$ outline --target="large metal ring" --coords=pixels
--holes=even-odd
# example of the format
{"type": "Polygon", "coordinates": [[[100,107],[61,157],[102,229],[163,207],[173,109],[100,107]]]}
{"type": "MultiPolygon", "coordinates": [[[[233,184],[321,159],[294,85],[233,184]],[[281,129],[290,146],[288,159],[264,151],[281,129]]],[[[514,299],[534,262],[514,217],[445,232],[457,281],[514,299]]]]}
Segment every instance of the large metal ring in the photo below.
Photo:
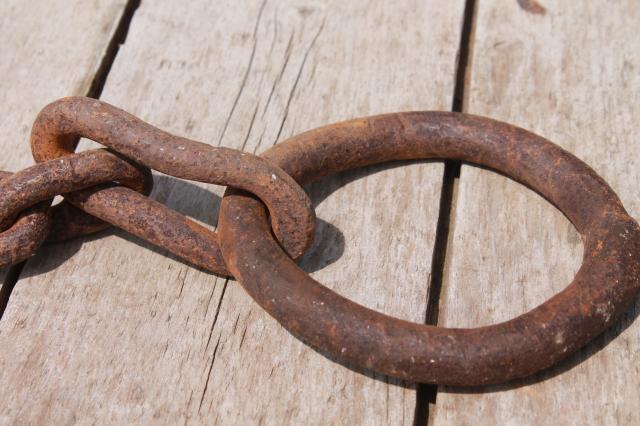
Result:
{"type": "Polygon", "coordinates": [[[544,138],[513,126],[477,116],[442,112],[417,112],[384,115],[345,122],[304,133],[270,149],[263,156],[278,165],[301,184],[335,172],[390,160],[435,158],[459,160],[492,168],[536,190],[562,211],[582,235],[585,247],[583,263],[572,283],[561,292],[533,310],[506,322],[473,329],[444,328],[408,322],[379,313],[344,298],[312,279],[289,258],[272,238],[264,208],[260,202],[237,191],[228,191],[222,203],[219,224],[221,247],[228,268],[251,296],[289,331],[312,346],[348,363],[412,381],[466,386],[501,382],[529,375],[551,365],[581,347],[612,324],[634,301],[640,287],[640,228],[627,213],[615,193],[589,166],[544,138]]]}
{"type": "MultiPolygon", "coordinates": [[[[306,194],[292,178],[270,162],[248,153],[210,145],[169,134],[118,108],[97,100],[83,97],[71,97],[52,102],[40,112],[33,126],[31,142],[34,158],[39,162],[61,157],[72,153],[72,141],[81,136],[98,142],[149,168],[179,178],[240,188],[255,194],[268,206],[275,235],[290,256],[299,258],[312,243],[315,226],[315,215],[310,201],[306,194]]],[[[215,234],[150,200],[146,201],[129,191],[111,189],[107,192],[97,188],[83,191],[83,200],[76,197],[70,201],[113,223],[121,219],[127,230],[164,247],[168,240],[173,240],[171,251],[197,264],[220,274],[228,274],[217,245],[215,234]],[[125,203],[136,203],[123,212],[116,212],[112,207],[115,199],[125,203]],[[190,248],[192,241],[207,243],[209,255],[190,248]],[[133,208],[148,210],[147,220],[133,208]],[[160,222],[165,225],[157,229],[160,222]],[[102,217],[97,212],[105,213],[102,217]]]]}

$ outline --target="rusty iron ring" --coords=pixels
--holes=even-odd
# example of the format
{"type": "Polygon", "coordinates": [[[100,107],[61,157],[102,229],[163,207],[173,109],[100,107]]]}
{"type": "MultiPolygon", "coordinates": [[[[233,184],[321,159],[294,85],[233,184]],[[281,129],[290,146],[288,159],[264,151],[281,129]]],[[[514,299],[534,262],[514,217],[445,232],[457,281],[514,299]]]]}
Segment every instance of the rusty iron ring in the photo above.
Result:
{"type": "MultiPolygon", "coordinates": [[[[41,202],[22,211],[12,225],[7,229],[0,232],[0,267],[2,267],[21,262],[34,254],[37,249],[41,246],[50,230],[52,221],[48,202],[41,202]]],[[[9,172],[0,171],[0,186],[13,174],[9,172]]]]}
{"type": "MultiPolygon", "coordinates": [[[[289,255],[295,258],[300,257],[312,243],[315,226],[315,214],[308,196],[289,175],[260,157],[227,148],[217,147],[169,134],[120,109],[95,99],[79,97],[71,97],[52,102],[40,112],[33,126],[31,143],[34,157],[38,162],[54,159],[72,153],[73,141],[80,135],[100,143],[150,168],[175,177],[190,180],[232,186],[256,194],[269,208],[274,233],[289,255]]],[[[223,262],[217,270],[209,265],[208,269],[227,274],[223,262]]],[[[174,232],[173,238],[186,241],[190,240],[174,232]]],[[[133,224],[132,228],[145,228],[146,223],[133,224]]],[[[194,224],[183,220],[185,228],[194,224]]],[[[139,229],[138,234],[150,235],[139,229]]],[[[94,204],[101,201],[94,198],[94,204]]],[[[212,243],[217,246],[217,240],[212,243]]]]}
{"type": "Polygon", "coordinates": [[[33,255],[45,240],[62,240],[101,229],[108,225],[79,210],[74,211],[72,206],[61,204],[49,209],[53,196],[107,182],[117,182],[147,194],[151,188],[151,179],[150,172],[116,154],[107,151],[102,148],[38,164],[12,174],[4,172],[0,185],[0,227],[0,267],[19,262],[33,255]],[[15,220],[20,213],[21,219],[15,220]],[[70,214],[76,217],[70,219],[70,214]],[[22,214],[25,210],[30,213],[22,214]]]}
{"type": "Polygon", "coordinates": [[[634,302],[640,288],[640,230],[637,223],[628,215],[615,193],[590,167],[566,151],[537,135],[507,124],[476,116],[443,112],[417,112],[392,114],[354,120],[310,131],[277,145],[262,155],[303,184],[335,172],[391,160],[418,159],[452,159],[485,166],[501,172],[539,192],[563,212],[582,235],[585,247],[583,263],[572,283],[561,292],[533,310],[506,322],[472,329],[444,328],[409,322],[390,317],[357,304],[333,292],[311,278],[283,253],[271,236],[262,203],[237,191],[228,190],[223,200],[219,220],[221,249],[228,267],[249,294],[288,330],[312,346],[347,363],[411,381],[463,386],[497,383],[529,375],[551,365],[580,348],[608,327],[634,302]]]}

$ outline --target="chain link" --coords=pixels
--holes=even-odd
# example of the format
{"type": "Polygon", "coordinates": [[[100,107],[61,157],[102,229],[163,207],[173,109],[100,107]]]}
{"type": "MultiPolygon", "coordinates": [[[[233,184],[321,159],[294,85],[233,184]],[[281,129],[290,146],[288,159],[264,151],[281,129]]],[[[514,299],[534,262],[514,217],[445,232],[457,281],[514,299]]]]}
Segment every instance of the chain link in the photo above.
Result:
{"type": "MultiPolygon", "coordinates": [[[[209,145],[169,134],[115,107],[94,99],[79,97],[63,98],[47,106],[37,116],[32,129],[31,145],[34,158],[39,164],[17,174],[2,183],[7,195],[0,204],[0,226],[9,224],[17,213],[31,205],[64,193],[65,203],[52,213],[55,219],[64,216],[64,220],[54,220],[54,233],[49,239],[64,239],[105,228],[105,221],[165,249],[195,265],[221,275],[228,275],[218,244],[216,233],[157,202],[146,197],[152,186],[149,168],[179,178],[231,186],[256,194],[269,207],[274,233],[292,258],[299,258],[311,244],[315,225],[315,214],[307,195],[291,177],[264,159],[247,153],[209,145]],[[102,150],[73,154],[73,148],[78,137],[85,137],[107,146],[112,152],[102,150]],[[67,202],[79,208],[74,210],[67,202]],[[65,222],[74,229],[65,228],[65,222]],[[87,214],[99,220],[87,218],[87,214]]],[[[31,250],[6,259],[5,264],[22,260],[43,242],[48,230],[49,225],[36,236],[35,230],[31,230],[31,250]]],[[[4,234],[0,234],[0,247],[15,246],[4,234]]]]}
{"type": "Polygon", "coordinates": [[[510,125],[471,115],[440,112],[399,113],[353,120],[306,132],[277,145],[260,157],[171,135],[119,109],[98,100],[76,97],[59,100],[44,108],[34,122],[31,141],[32,153],[38,164],[13,174],[0,171],[0,266],[17,263],[33,255],[45,240],[61,240],[92,232],[113,224],[165,249],[195,265],[221,275],[233,275],[253,299],[296,336],[325,353],[351,364],[408,380],[465,386],[502,382],[535,373],[576,351],[612,324],[632,304],[640,290],[640,226],[628,215],[614,191],[589,166],[544,138],[510,125]],[[571,220],[585,240],[585,258],[575,280],[563,291],[528,313],[503,323],[472,329],[443,328],[407,322],[375,312],[344,298],[313,280],[293,262],[311,246],[316,218],[310,200],[299,185],[344,170],[392,160],[435,158],[465,161],[494,169],[533,188],[552,202],[571,220]],[[152,187],[151,169],[179,178],[230,186],[222,201],[218,234],[148,197],[152,187]],[[109,148],[72,153],[78,137],[87,137],[109,148]],[[65,202],[50,208],[52,197],[63,194],[65,202]]]}

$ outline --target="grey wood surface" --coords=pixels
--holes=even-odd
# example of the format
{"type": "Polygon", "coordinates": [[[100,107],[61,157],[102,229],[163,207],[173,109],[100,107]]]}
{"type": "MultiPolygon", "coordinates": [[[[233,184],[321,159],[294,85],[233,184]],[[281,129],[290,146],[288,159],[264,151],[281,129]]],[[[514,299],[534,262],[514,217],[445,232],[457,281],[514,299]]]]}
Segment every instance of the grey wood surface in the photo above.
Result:
{"type": "MultiPolygon", "coordinates": [[[[544,2],[545,14],[526,12],[515,2],[490,0],[478,2],[466,111],[514,123],[546,137],[567,149],[592,166],[617,192],[632,217],[640,220],[640,134],[637,123],[640,112],[640,39],[637,34],[640,6],[637,1],[544,2]]],[[[489,171],[463,165],[459,178],[441,305],[440,325],[466,327],[485,325],[509,319],[535,307],[568,285],[580,265],[583,247],[579,235],[565,217],[546,201],[528,189],[489,171]]],[[[640,326],[637,305],[621,322],[580,352],[551,370],[517,383],[465,392],[441,388],[431,418],[433,424],[476,424],[479,418],[485,423],[518,425],[531,424],[615,424],[632,425],[640,423],[640,326]]]]}

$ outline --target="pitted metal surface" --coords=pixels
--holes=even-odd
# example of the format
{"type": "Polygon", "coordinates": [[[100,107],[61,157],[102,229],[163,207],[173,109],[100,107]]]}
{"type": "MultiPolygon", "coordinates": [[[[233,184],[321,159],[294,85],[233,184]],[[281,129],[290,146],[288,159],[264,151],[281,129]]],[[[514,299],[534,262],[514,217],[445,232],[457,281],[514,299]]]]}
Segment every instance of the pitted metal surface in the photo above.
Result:
{"type": "Polygon", "coordinates": [[[215,273],[234,276],[253,299],[295,336],[346,363],[412,381],[464,386],[504,382],[541,371],[580,348],[616,321],[634,303],[640,289],[640,227],[627,213],[613,190],[586,164],[544,138],[512,125],[477,116],[444,112],[397,113],[346,121],[299,134],[265,152],[261,157],[225,148],[218,148],[169,134],[111,105],[89,98],[65,98],[47,106],[38,116],[32,130],[32,151],[39,164],[13,174],[0,171],[0,266],[17,263],[33,255],[45,240],[62,240],[102,229],[110,223],[149,241],[194,264],[215,273]],[[310,201],[300,185],[340,171],[388,161],[411,159],[450,159],[481,165],[502,173],[540,193],[568,217],[583,237],[585,248],[583,263],[573,282],[547,302],[509,321],[480,328],[460,329],[417,324],[390,317],[357,304],[324,287],[301,270],[294,262],[311,244],[316,219],[310,201]],[[147,197],[152,186],[151,169],[179,178],[230,186],[222,203],[217,233],[147,197]],[[72,151],[78,137],[87,137],[110,148],[77,153],[72,151]],[[49,207],[55,195],[64,195],[64,203],[49,207]]]}
{"type": "Polygon", "coordinates": [[[352,302],[312,279],[284,254],[271,237],[264,207],[256,200],[229,188],[222,204],[219,222],[222,251],[229,270],[257,302],[293,334],[309,344],[348,363],[412,381],[462,386],[498,383],[529,375],[549,366],[580,348],[611,325],[634,302],[640,288],[640,227],[626,212],[616,194],[591,168],[553,143],[522,129],[482,117],[446,112],[417,112],[384,115],[344,122],[303,133],[277,145],[263,154],[302,184],[339,171],[392,160],[413,159],[454,159],[493,168],[536,190],[559,208],[568,217],[583,236],[585,247],[583,263],[574,280],[566,289],[536,308],[507,322],[473,329],[445,328],[413,323],[390,317],[352,302]]]}

